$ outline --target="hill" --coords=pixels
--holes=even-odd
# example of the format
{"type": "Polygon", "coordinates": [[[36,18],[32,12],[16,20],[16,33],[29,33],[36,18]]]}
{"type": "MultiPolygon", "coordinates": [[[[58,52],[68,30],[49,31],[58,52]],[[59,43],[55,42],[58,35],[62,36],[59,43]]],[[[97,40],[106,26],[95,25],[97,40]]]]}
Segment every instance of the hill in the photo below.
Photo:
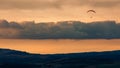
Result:
{"type": "Polygon", "coordinates": [[[32,54],[25,52],[18,51],[14,50],[6,49],[0,49],[0,68],[114,68],[112,67],[116,68],[120,68],[120,60],[119,55],[120,57],[120,51],[114,51],[98,52],[92,52],[82,53],[78,53],[62,54],[48,54],[44,55],[40,54],[32,54]]]}

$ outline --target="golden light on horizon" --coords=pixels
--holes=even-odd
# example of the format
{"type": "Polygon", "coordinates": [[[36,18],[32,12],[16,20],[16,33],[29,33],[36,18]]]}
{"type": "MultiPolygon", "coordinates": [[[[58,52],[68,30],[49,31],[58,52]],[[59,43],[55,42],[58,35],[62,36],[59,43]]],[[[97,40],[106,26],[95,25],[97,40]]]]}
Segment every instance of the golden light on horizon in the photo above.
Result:
{"type": "Polygon", "coordinates": [[[1,48],[5,48],[17,50],[24,51],[32,53],[48,54],[63,53],[69,53],[84,52],[91,52],[95,51],[99,52],[100,51],[119,50],[120,48],[120,40],[115,39],[113,40],[107,40],[103,39],[95,40],[97,39],[89,40],[85,39],[87,40],[33,40],[25,39],[27,40],[23,39],[24,40],[20,39],[0,39],[0,44],[1,42],[0,46],[1,48]]]}

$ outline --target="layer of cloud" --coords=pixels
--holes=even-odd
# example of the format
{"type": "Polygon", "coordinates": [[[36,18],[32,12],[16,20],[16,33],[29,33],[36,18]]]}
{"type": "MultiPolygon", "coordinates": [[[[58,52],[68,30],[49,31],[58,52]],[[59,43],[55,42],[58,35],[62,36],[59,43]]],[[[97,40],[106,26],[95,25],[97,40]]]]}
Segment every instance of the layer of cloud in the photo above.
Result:
{"type": "Polygon", "coordinates": [[[0,9],[40,9],[53,8],[58,8],[60,7],[56,4],[58,3],[55,3],[52,1],[45,0],[47,1],[41,0],[0,0],[0,9]]]}
{"type": "Polygon", "coordinates": [[[103,8],[108,7],[106,8],[111,7],[113,7],[120,6],[119,3],[120,5],[120,0],[0,0],[0,9],[31,9],[29,10],[34,9],[48,9],[53,8],[57,9],[64,8],[64,6],[76,6],[74,7],[79,6],[77,7],[81,6],[85,6],[98,7],[102,7],[103,8]]]}
{"type": "Polygon", "coordinates": [[[116,21],[100,21],[89,23],[82,22],[78,21],[61,21],[54,23],[56,22],[48,22],[40,23],[36,23],[33,21],[26,21],[19,24],[20,23],[14,22],[9,22],[5,20],[0,20],[0,38],[19,38],[36,39],[65,39],[65,38],[69,39],[73,39],[90,38],[120,38],[120,33],[119,28],[120,30],[120,24],[115,22],[116,21]]]}

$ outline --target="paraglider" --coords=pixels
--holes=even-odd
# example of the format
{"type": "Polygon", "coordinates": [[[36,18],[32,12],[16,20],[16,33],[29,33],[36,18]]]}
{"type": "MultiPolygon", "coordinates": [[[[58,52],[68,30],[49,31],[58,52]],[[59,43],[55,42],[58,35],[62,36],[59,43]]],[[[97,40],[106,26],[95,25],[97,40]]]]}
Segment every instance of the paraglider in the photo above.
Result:
{"type": "Polygon", "coordinates": [[[86,12],[90,14],[90,18],[93,18],[93,14],[97,13],[96,12],[95,10],[89,10],[86,12]]]}
{"type": "Polygon", "coordinates": [[[87,13],[91,12],[96,13],[96,11],[94,10],[88,10],[87,13]]]}

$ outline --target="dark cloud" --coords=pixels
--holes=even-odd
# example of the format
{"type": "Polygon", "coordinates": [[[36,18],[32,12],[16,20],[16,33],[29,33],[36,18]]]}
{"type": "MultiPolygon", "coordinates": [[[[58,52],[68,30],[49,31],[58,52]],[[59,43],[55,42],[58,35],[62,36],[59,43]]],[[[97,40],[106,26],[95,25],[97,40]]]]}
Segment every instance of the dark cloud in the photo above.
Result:
{"type": "Polygon", "coordinates": [[[0,9],[44,9],[57,8],[57,9],[61,8],[65,6],[85,6],[100,7],[115,7],[119,5],[120,4],[120,0],[0,0],[0,9]]]}
{"type": "Polygon", "coordinates": [[[19,38],[36,39],[66,39],[64,38],[69,39],[74,39],[89,38],[89,39],[92,38],[120,38],[120,33],[119,28],[120,30],[120,24],[115,22],[116,21],[99,21],[90,23],[86,23],[78,21],[60,21],[55,23],[53,22],[36,23],[33,21],[27,21],[22,23],[12,22],[8,22],[5,20],[0,20],[0,38],[19,38]]]}

